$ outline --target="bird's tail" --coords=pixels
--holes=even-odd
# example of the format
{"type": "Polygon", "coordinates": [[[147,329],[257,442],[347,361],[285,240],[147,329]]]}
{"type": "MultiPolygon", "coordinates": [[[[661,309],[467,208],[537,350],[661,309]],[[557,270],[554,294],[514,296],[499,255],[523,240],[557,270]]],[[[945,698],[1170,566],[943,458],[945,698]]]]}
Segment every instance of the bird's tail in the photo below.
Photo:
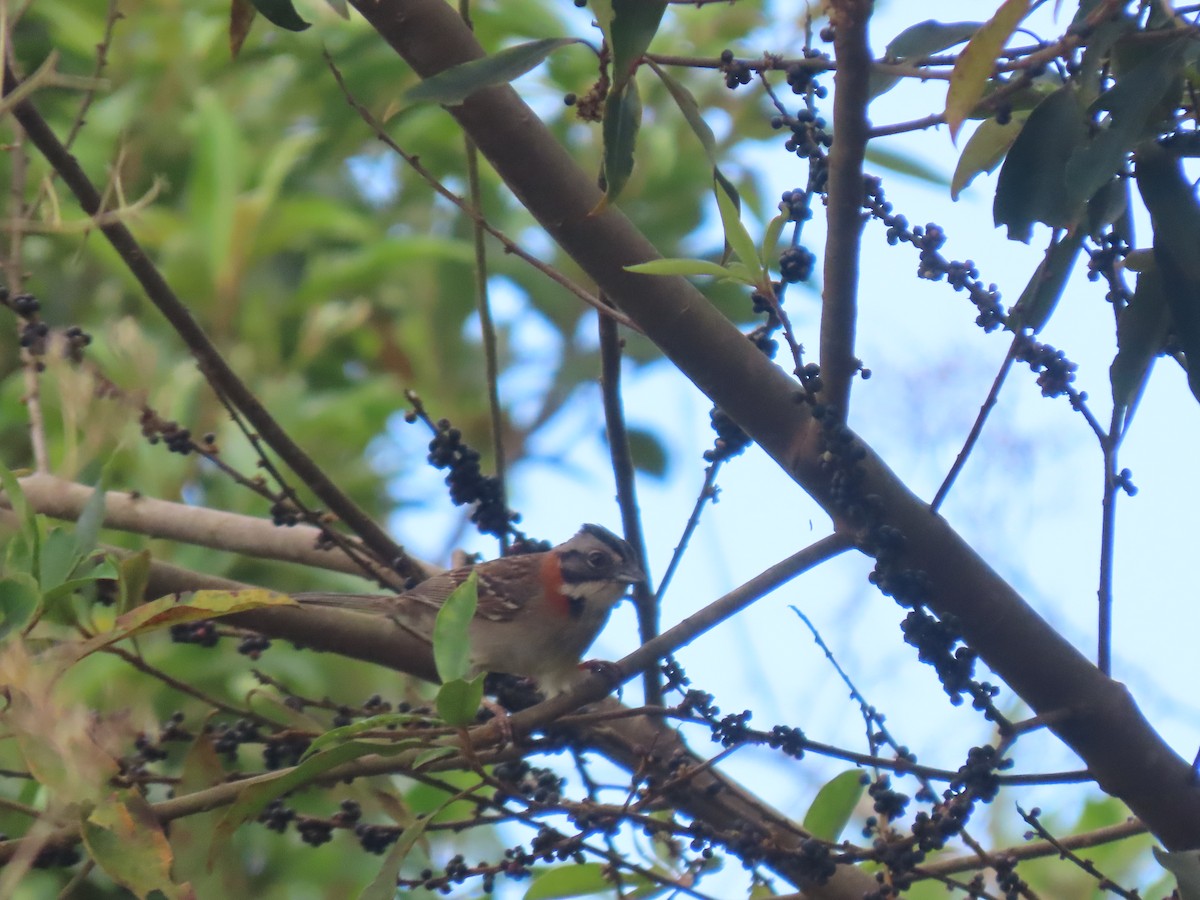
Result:
{"type": "Polygon", "coordinates": [[[394,611],[395,603],[395,594],[380,595],[345,593],[334,593],[302,592],[291,595],[294,600],[304,605],[343,609],[366,613],[387,614],[394,611]]]}

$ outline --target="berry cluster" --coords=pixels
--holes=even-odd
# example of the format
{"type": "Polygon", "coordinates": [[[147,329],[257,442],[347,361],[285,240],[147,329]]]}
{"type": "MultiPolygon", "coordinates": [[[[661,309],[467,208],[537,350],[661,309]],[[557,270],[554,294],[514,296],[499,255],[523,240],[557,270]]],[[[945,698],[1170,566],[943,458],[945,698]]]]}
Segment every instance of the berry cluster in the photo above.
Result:
{"type": "Polygon", "coordinates": [[[736,60],[731,49],[724,49],[720,56],[721,70],[724,74],[726,86],[732,90],[749,83],[753,76],[753,70],[750,65],[743,61],[736,60]]]}
{"type": "Polygon", "coordinates": [[[779,266],[780,276],[784,282],[795,283],[806,281],[811,277],[816,260],[815,255],[804,247],[799,246],[786,248],[782,252],[779,259],[779,266]]]}
{"type": "Polygon", "coordinates": [[[1030,333],[1022,331],[1015,340],[1015,358],[1029,364],[1032,371],[1038,374],[1037,382],[1044,397],[1055,397],[1068,394],[1073,402],[1086,400],[1086,394],[1076,394],[1071,387],[1078,366],[1066,358],[1064,352],[1049,345],[1035,341],[1030,333]]]}
{"type": "Polygon", "coordinates": [[[973,707],[984,712],[988,719],[999,722],[1001,718],[992,701],[999,691],[995,685],[973,680],[976,653],[961,643],[961,637],[952,619],[938,620],[925,606],[933,590],[926,573],[906,565],[904,560],[905,542],[903,535],[891,526],[879,524],[869,529],[866,543],[877,564],[868,579],[884,594],[893,597],[900,606],[911,610],[901,625],[906,642],[917,648],[919,660],[932,666],[952,703],[961,705],[964,693],[972,697],[973,707]]]}
{"type": "Polygon", "coordinates": [[[1132,293],[1125,284],[1122,269],[1118,264],[1127,256],[1131,249],[1123,237],[1113,230],[1101,236],[1099,248],[1089,252],[1088,271],[1087,276],[1088,280],[1094,282],[1102,278],[1109,284],[1105,299],[1123,308],[1132,298],[1132,293]]]}
{"type": "Polygon", "coordinates": [[[884,198],[881,178],[874,176],[864,176],[864,208],[887,227],[887,240],[892,246],[902,242],[910,243],[919,250],[918,277],[934,281],[945,279],[955,291],[965,291],[979,312],[975,322],[987,332],[995,330],[1005,323],[1006,314],[1000,302],[1000,295],[996,284],[983,285],[973,261],[958,262],[946,260],[940,252],[946,241],[944,230],[932,223],[924,227],[917,226],[910,229],[907,219],[902,215],[894,213],[892,204],[884,198]]]}
{"type": "Polygon", "coordinates": [[[221,636],[213,620],[202,620],[198,621],[176,624],[171,626],[169,630],[172,641],[177,643],[194,644],[208,648],[215,647],[221,636]]]}
{"type": "Polygon", "coordinates": [[[748,724],[753,714],[748,710],[744,710],[740,713],[729,714],[720,720],[710,723],[713,741],[719,743],[725,748],[729,748],[745,743],[751,739],[753,733],[748,724]]]}
{"type": "Polygon", "coordinates": [[[34,295],[26,293],[11,295],[7,288],[0,286],[0,303],[8,306],[23,322],[20,332],[19,343],[21,347],[29,352],[31,356],[37,357],[45,355],[49,328],[40,316],[40,303],[34,295]]]}
{"type": "Polygon", "coordinates": [[[261,634],[251,633],[242,637],[237,648],[238,653],[242,654],[253,660],[258,660],[261,656],[271,645],[271,640],[261,634]]]}
{"type": "Polygon", "coordinates": [[[781,213],[786,213],[789,222],[804,222],[809,220],[812,216],[810,193],[798,189],[783,192],[778,208],[781,213]]]}
{"type": "Polygon", "coordinates": [[[996,747],[989,745],[984,745],[970,748],[967,760],[960,768],[950,783],[948,794],[952,791],[965,791],[980,802],[989,803],[997,796],[1000,786],[999,778],[997,772],[1011,768],[1013,763],[1011,758],[1001,757],[996,747]]]}
{"type": "Polygon", "coordinates": [[[296,765],[312,743],[306,736],[286,733],[282,735],[272,735],[265,739],[262,753],[265,769],[272,771],[296,765]]]}
{"type": "MultiPolygon", "coordinates": [[[[817,82],[817,70],[811,66],[794,63],[785,70],[787,83],[793,94],[800,95],[810,92],[817,99],[825,99],[828,94],[827,88],[817,82]]],[[[803,53],[804,58],[811,60],[820,60],[831,65],[829,55],[809,47],[805,47],[803,53]]]]}
{"type": "Polygon", "coordinates": [[[717,435],[713,447],[703,454],[704,460],[709,463],[722,462],[740,455],[752,442],[749,436],[719,407],[714,406],[710,412],[711,427],[717,435]]]}
{"type": "Polygon", "coordinates": [[[881,775],[868,785],[868,795],[872,798],[874,812],[889,821],[893,821],[903,816],[911,799],[908,795],[894,790],[891,785],[891,778],[887,775],[881,775]]]}
{"type": "MultiPolygon", "coordinates": [[[[992,867],[995,873],[996,886],[1003,892],[1004,900],[1018,900],[1022,897],[1028,896],[1028,885],[1016,874],[1017,858],[1010,855],[1003,855],[992,858],[992,867]]],[[[982,882],[982,873],[979,877],[982,882]]]]}
{"type": "Polygon", "coordinates": [[[461,431],[453,427],[448,420],[442,419],[437,423],[434,436],[429,445],[428,461],[436,468],[449,470],[444,481],[450,489],[450,498],[455,505],[476,504],[470,517],[481,533],[499,536],[507,534],[519,517],[506,507],[500,480],[494,476],[484,476],[480,466],[481,453],[463,442],[461,431]]]}
{"type": "Polygon", "coordinates": [[[837,862],[829,844],[814,838],[807,838],[800,843],[799,854],[796,860],[800,871],[804,877],[804,883],[811,883],[817,885],[823,885],[836,873],[837,862]]]}
{"type": "Polygon", "coordinates": [[[240,718],[232,725],[222,722],[215,725],[209,724],[205,726],[205,733],[211,736],[214,751],[224,755],[229,763],[236,763],[239,747],[246,743],[259,743],[264,740],[257,724],[246,718],[240,718]]]}
{"type": "Polygon", "coordinates": [[[187,455],[196,448],[190,430],[182,427],[175,421],[162,419],[154,410],[147,406],[142,408],[139,418],[139,423],[143,436],[147,438],[150,444],[165,443],[169,452],[187,455]]]}

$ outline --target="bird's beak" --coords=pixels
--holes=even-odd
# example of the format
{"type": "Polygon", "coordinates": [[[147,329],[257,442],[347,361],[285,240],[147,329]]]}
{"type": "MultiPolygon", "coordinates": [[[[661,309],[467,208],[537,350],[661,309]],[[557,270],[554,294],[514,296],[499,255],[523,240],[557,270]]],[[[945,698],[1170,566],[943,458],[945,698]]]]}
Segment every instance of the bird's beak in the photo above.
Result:
{"type": "Polygon", "coordinates": [[[640,584],[645,582],[646,576],[636,564],[629,562],[624,565],[615,575],[618,580],[630,584],[640,584]]]}

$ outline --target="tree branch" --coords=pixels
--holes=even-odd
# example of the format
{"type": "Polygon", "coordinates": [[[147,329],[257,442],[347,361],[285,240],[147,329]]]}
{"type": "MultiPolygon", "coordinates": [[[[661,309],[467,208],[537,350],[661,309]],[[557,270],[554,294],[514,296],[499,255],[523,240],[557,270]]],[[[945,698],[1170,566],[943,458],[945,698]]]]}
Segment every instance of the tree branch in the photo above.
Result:
{"type": "MultiPolygon", "coordinates": [[[[105,498],[104,527],[254,557],[293,563],[359,576],[363,575],[362,567],[348,555],[336,548],[320,549],[321,530],[303,525],[288,527],[279,526],[266,519],[183,504],[122,492],[108,491],[105,498]]],[[[20,479],[23,492],[35,512],[62,520],[77,521],[94,492],[94,488],[67,481],[52,475],[39,473],[20,479]]],[[[414,570],[422,581],[439,569],[411,559],[414,570]]],[[[0,507],[12,507],[9,501],[0,491],[0,507]]]]}
{"type": "Polygon", "coordinates": [[[837,62],[833,108],[833,139],[828,158],[827,238],[825,252],[823,298],[820,330],[821,402],[837,411],[838,422],[848,418],[851,386],[861,364],[855,356],[858,278],[863,224],[863,164],[869,128],[866,112],[872,60],[867,40],[867,28],[873,3],[869,0],[834,0],[830,7],[830,23],[834,30],[834,51],[837,62]]]}

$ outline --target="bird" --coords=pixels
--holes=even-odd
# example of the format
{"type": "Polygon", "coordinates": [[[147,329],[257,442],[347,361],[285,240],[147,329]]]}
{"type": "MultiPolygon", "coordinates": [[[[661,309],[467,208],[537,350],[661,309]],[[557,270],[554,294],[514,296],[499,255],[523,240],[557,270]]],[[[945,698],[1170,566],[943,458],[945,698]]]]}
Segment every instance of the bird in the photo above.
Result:
{"type": "Polygon", "coordinates": [[[566,691],[577,679],[584,655],[608,620],[611,610],[631,586],[646,579],[630,544],[602,526],[586,523],[573,537],[547,551],[504,557],[443,572],[398,595],[302,593],[293,596],[303,605],[339,608],[385,617],[426,643],[431,643],[436,616],[450,594],[474,571],[478,580],[478,603],[469,629],[471,677],[484,672],[530,677],[548,697],[566,691]]]}

